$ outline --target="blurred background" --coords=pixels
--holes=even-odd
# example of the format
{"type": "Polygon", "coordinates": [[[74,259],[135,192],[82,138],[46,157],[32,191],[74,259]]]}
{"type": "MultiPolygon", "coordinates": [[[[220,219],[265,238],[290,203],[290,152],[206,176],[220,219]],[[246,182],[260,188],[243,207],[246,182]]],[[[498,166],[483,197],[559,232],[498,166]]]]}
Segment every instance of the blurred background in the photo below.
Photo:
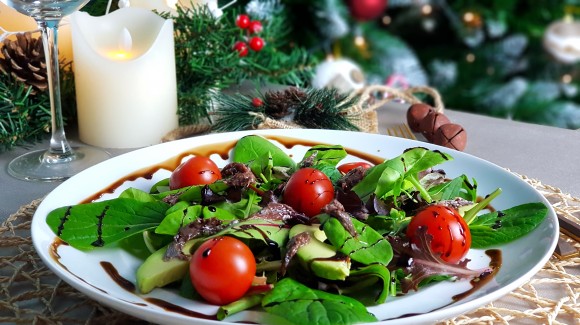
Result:
{"type": "MultiPolygon", "coordinates": [[[[402,89],[415,86],[429,86],[439,91],[447,108],[479,114],[570,129],[580,129],[580,0],[236,0],[92,0],[81,10],[97,16],[128,6],[140,6],[163,13],[166,8],[175,13],[175,7],[210,8],[211,14],[184,12],[174,18],[175,31],[208,30],[205,26],[214,24],[212,32],[190,34],[192,39],[176,39],[176,55],[180,124],[195,124],[207,115],[214,90],[227,88],[243,80],[255,80],[302,86],[334,86],[351,90],[366,84],[385,85],[402,89]],[[261,35],[266,42],[263,50],[243,58],[231,48],[246,32],[236,27],[236,18],[244,13],[265,25],[261,35]],[[187,58],[192,53],[198,55],[195,59],[187,58]],[[207,56],[209,47],[214,52],[207,56]]],[[[0,69],[6,73],[0,73],[0,152],[43,136],[51,128],[46,79],[39,80],[37,72],[43,69],[44,57],[38,35],[14,41],[16,32],[36,29],[35,22],[0,3],[0,69]]],[[[75,96],[70,27],[65,19],[59,30],[59,52],[61,60],[61,85],[65,118],[68,124],[75,122],[75,96]]]]}
{"type": "Polygon", "coordinates": [[[404,87],[409,86],[428,85],[439,90],[447,107],[459,110],[572,129],[580,129],[580,0],[334,0],[284,0],[292,22],[296,42],[309,48],[314,52],[331,54],[351,59],[362,68],[369,82],[404,87]]]}

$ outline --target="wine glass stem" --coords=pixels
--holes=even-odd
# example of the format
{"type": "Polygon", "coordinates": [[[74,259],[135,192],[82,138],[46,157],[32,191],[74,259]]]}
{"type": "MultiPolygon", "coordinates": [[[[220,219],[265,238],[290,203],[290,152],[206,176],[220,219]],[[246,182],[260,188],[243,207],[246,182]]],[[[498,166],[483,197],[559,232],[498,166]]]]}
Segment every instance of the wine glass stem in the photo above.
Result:
{"type": "Polygon", "coordinates": [[[37,23],[42,35],[43,45],[47,62],[47,73],[51,108],[52,128],[52,132],[49,149],[45,155],[44,159],[51,160],[55,162],[71,159],[74,154],[71,147],[66,138],[64,128],[64,124],[62,112],[60,86],[58,48],[58,27],[60,20],[38,20],[37,23]]]}

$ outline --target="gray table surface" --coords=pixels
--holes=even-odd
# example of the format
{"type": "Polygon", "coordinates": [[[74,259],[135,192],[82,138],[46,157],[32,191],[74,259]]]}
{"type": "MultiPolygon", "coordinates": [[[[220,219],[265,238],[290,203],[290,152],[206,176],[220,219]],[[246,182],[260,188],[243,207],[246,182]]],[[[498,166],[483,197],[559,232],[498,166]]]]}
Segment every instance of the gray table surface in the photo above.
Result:
{"type": "MultiPolygon", "coordinates": [[[[559,188],[564,192],[580,198],[580,170],[578,163],[580,156],[580,131],[576,131],[511,121],[455,111],[447,110],[445,114],[455,123],[461,124],[468,131],[468,144],[465,152],[489,161],[517,173],[539,180],[543,183],[559,188]]],[[[23,181],[12,178],[7,172],[7,165],[12,159],[28,150],[47,148],[47,141],[28,148],[19,148],[0,154],[0,216],[0,223],[17,211],[19,207],[28,203],[35,199],[43,197],[61,183],[51,182],[47,183],[23,181]]],[[[386,127],[405,122],[405,113],[408,105],[390,104],[379,111],[380,133],[385,133],[386,127]]],[[[110,150],[113,157],[131,150],[110,150]]],[[[68,137],[75,139],[74,135],[68,137]]]]}

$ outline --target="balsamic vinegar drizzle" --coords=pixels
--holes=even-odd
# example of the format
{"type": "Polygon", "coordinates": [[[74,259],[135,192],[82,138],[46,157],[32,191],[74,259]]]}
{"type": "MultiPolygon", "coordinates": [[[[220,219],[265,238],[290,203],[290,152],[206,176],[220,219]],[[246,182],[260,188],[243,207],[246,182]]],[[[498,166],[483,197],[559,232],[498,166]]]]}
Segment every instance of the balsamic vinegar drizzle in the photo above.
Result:
{"type": "MultiPolygon", "coordinates": [[[[96,200],[108,193],[112,193],[125,182],[133,181],[139,178],[151,179],[156,172],[163,169],[171,171],[177,168],[183,158],[190,155],[202,155],[208,157],[213,154],[218,154],[222,159],[227,160],[230,152],[238,140],[233,140],[221,143],[200,146],[170,158],[155,165],[138,170],[116,181],[105,188],[88,197],[80,203],[88,203],[96,200]]],[[[489,266],[493,271],[470,281],[472,288],[460,294],[454,296],[451,304],[468,296],[489,282],[498,272],[502,263],[501,251],[493,249],[485,252],[491,259],[489,266]]],[[[190,310],[161,299],[150,297],[143,297],[144,300],[165,310],[194,318],[217,320],[217,315],[207,315],[190,310]]],[[[135,284],[121,276],[113,264],[107,261],[101,261],[100,265],[109,276],[118,286],[131,293],[138,295],[135,284]]],[[[68,269],[65,265],[60,262],[61,257],[58,252],[58,247],[68,245],[56,236],[49,249],[50,256],[58,265],[81,281],[108,295],[106,291],[91,284],[68,269]]],[[[298,145],[308,146],[321,145],[318,141],[305,140],[282,136],[264,136],[267,138],[278,142],[288,149],[298,145]]],[[[375,165],[383,162],[385,158],[353,149],[344,148],[349,154],[368,161],[375,165]]],[[[91,245],[99,247],[104,245],[102,238],[102,221],[106,213],[106,209],[97,217],[98,221],[97,225],[98,239],[91,245]]],[[[57,235],[60,236],[70,212],[68,210],[63,217],[57,235]]],[[[345,255],[338,254],[328,258],[320,258],[316,260],[337,260],[349,257],[345,255]]],[[[274,246],[266,233],[260,233],[269,246],[274,246]]],[[[138,306],[146,306],[148,304],[126,301],[138,306]]],[[[396,318],[402,318],[414,316],[419,314],[407,314],[396,318]]],[[[433,310],[433,311],[447,307],[447,305],[433,310]]],[[[440,152],[443,157],[447,160],[446,156],[440,152]]]]}

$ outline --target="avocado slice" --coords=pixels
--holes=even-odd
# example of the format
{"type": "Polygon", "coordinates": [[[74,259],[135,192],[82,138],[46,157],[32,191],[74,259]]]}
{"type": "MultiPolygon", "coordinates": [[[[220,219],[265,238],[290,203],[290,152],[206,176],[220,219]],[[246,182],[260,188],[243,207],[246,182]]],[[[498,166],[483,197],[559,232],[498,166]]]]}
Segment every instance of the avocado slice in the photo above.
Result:
{"type": "Polygon", "coordinates": [[[299,249],[296,254],[301,264],[312,271],[316,276],[331,280],[344,280],[350,274],[350,258],[335,258],[337,255],[337,250],[331,245],[324,243],[326,236],[324,231],[320,230],[320,225],[304,225],[300,224],[294,226],[290,229],[289,236],[291,238],[301,233],[305,232],[309,233],[311,239],[308,243],[299,249]]]}
{"type": "Polygon", "coordinates": [[[167,249],[167,245],[151,254],[138,269],[136,275],[137,288],[142,293],[148,293],[158,287],[162,287],[168,284],[182,279],[187,274],[189,263],[188,261],[175,258],[167,261],[163,259],[164,256],[167,249]]]}

